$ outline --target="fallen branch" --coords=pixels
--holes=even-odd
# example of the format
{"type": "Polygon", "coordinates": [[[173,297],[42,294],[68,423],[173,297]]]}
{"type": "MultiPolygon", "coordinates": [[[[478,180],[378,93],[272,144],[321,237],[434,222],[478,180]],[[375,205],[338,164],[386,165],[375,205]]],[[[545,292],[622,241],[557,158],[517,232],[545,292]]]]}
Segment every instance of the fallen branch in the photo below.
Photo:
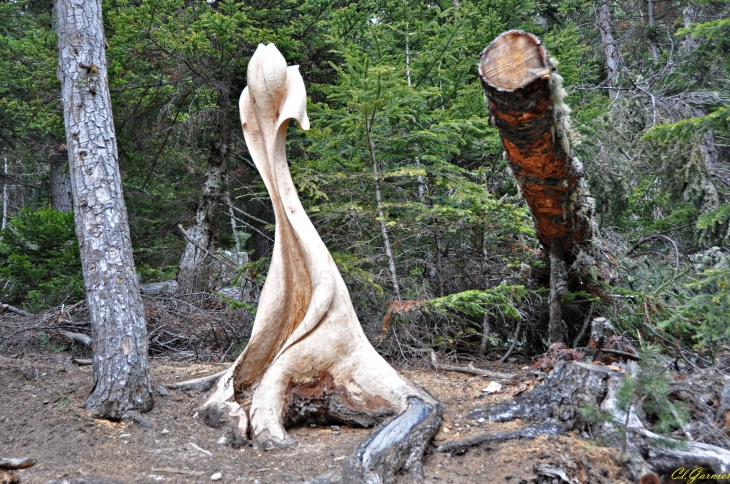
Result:
{"type": "Polygon", "coordinates": [[[25,317],[32,317],[32,314],[28,312],[10,305],[8,304],[0,304],[0,313],[1,313],[6,310],[10,311],[25,317]]]}
{"type": "Polygon", "coordinates": [[[87,335],[80,333],[70,332],[66,331],[62,331],[62,334],[70,339],[75,342],[83,345],[88,347],[92,347],[92,338],[87,335]]]}
{"type": "Polygon", "coordinates": [[[178,474],[192,476],[202,476],[206,474],[201,471],[192,471],[173,468],[169,467],[155,468],[154,467],[149,470],[158,473],[165,473],[178,474]]]}
{"type": "Polygon", "coordinates": [[[85,359],[75,358],[76,357],[72,358],[72,362],[79,366],[89,366],[93,364],[93,360],[89,359],[85,359]]]}
{"type": "Polygon", "coordinates": [[[188,444],[190,448],[199,452],[207,456],[212,457],[213,455],[212,453],[202,448],[191,442],[188,444]]]}
{"type": "Polygon", "coordinates": [[[523,439],[533,439],[541,434],[556,435],[560,433],[560,426],[555,424],[539,424],[535,426],[528,426],[514,431],[496,432],[486,433],[463,439],[445,442],[437,447],[438,452],[449,453],[476,446],[487,443],[497,443],[510,440],[523,439]]]}
{"type": "Polygon", "coordinates": [[[218,373],[211,375],[183,382],[171,384],[165,384],[164,387],[174,390],[193,390],[201,392],[204,392],[210,389],[216,382],[226,371],[225,370],[218,373]]]}
{"type": "Polygon", "coordinates": [[[492,378],[502,379],[506,380],[514,377],[514,374],[506,374],[479,369],[475,367],[471,363],[465,367],[438,363],[435,352],[431,351],[431,363],[434,369],[445,371],[452,371],[470,374],[480,376],[486,376],[492,378]]]}
{"type": "Polygon", "coordinates": [[[500,363],[504,363],[507,359],[514,349],[518,340],[519,335],[520,333],[522,320],[518,321],[517,325],[513,339],[513,341],[510,347],[503,357],[499,360],[500,363]]]}

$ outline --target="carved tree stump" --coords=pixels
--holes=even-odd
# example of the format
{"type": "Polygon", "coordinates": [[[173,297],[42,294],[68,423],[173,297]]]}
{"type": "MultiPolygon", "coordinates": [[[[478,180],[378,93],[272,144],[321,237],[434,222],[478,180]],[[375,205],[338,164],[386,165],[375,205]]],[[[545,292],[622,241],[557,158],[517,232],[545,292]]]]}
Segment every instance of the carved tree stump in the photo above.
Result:
{"type": "Polygon", "coordinates": [[[363,333],[344,282],[330,254],[304,210],[292,181],[285,154],[285,139],[289,119],[296,119],[303,129],[308,129],[305,87],[297,66],[287,67],[283,57],[273,44],[259,46],[250,62],[247,75],[248,83],[240,98],[240,112],[246,143],[270,195],[276,220],[275,241],[269,272],[263,288],[249,344],[235,362],[220,378],[199,411],[199,416],[209,425],[225,428],[229,441],[236,446],[244,443],[249,429],[257,448],[287,447],[296,443],[285,431],[285,426],[305,421],[330,421],[372,427],[388,416],[399,414],[363,444],[345,468],[348,482],[392,482],[400,469],[420,473],[420,460],[424,450],[440,425],[442,409],[438,401],[399,375],[373,348],[363,333]]]}

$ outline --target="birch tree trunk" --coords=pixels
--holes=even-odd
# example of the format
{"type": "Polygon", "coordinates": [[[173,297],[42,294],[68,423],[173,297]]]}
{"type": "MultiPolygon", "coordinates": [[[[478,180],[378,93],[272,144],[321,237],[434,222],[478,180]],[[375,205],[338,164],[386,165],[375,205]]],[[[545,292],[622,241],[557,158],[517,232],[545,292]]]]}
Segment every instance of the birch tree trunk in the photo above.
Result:
{"type": "Polygon", "coordinates": [[[249,64],[247,76],[248,84],[241,97],[240,112],[246,143],[270,195],[276,220],[275,241],[268,275],[262,291],[250,340],[244,351],[220,378],[197,414],[209,425],[225,428],[225,437],[234,445],[243,445],[250,426],[256,448],[288,447],[295,443],[285,430],[285,426],[303,422],[336,422],[372,427],[390,415],[399,414],[362,444],[343,470],[344,482],[394,482],[396,473],[404,469],[419,474],[421,457],[441,422],[441,406],[435,399],[402,377],[376,352],[363,333],[346,286],[330,254],[303,208],[292,180],[285,154],[285,139],[289,119],[296,119],[304,130],[309,128],[305,87],[297,66],[287,67],[284,59],[273,44],[259,46],[249,64]]]}
{"type": "Polygon", "coordinates": [[[223,199],[227,166],[228,145],[217,137],[211,143],[205,182],[196,213],[195,225],[186,231],[194,239],[195,243],[189,240],[180,261],[178,277],[179,290],[180,294],[191,294],[211,290],[211,263],[208,259],[208,253],[215,253],[215,246],[217,242],[216,232],[219,206],[223,199]],[[207,252],[200,249],[205,248],[207,252]]]}
{"type": "Polygon", "coordinates": [[[116,420],[124,418],[128,411],[147,411],[153,407],[148,362],[148,348],[145,318],[134,265],[125,204],[122,192],[108,81],[101,7],[101,0],[60,0],[57,5],[59,56],[58,76],[61,83],[68,154],[75,213],[76,230],[79,241],[85,287],[90,315],[93,341],[93,388],[86,402],[86,408],[98,417],[116,420]]]}

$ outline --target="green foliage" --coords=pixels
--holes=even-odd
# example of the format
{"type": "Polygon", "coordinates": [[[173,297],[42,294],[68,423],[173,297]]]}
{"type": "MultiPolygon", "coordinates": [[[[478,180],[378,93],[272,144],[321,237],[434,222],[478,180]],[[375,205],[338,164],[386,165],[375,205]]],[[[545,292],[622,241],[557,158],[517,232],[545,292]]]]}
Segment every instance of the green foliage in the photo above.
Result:
{"type": "Polygon", "coordinates": [[[38,338],[41,349],[44,351],[55,353],[63,352],[67,351],[71,348],[71,344],[64,344],[60,345],[53,339],[52,335],[42,332],[38,332],[38,338]]]}
{"type": "MultiPolygon", "coordinates": [[[[688,422],[689,416],[688,409],[680,402],[676,402],[670,399],[670,375],[660,356],[658,347],[647,346],[641,350],[639,363],[635,372],[622,378],[621,384],[616,393],[615,409],[619,412],[598,409],[592,406],[581,406],[581,415],[586,422],[614,429],[623,445],[617,458],[618,462],[624,462],[628,457],[626,450],[627,427],[629,420],[628,416],[634,412],[645,417],[645,424],[657,434],[666,435],[681,428],[688,422]]],[[[676,443],[667,439],[656,443],[668,445],[671,441],[676,447],[676,443]]],[[[609,435],[609,440],[613,440],[616,435],[609,435]]]]}
{"type": "Polygon", "coordinates": [[[78,245],[74,230],[73,214],[60,212],[49,208],[34,209],[26,208],[8,222],[8,228],[0,233],[0,279],[3,287],[0,291],[0,297],[11,302],[22,301],[29,310],[37,310],[67,302],[78,300],[83,297],[83,283],[78,245]]]}
{"type": "Polygon", "coordinates": [[[647,346],[642,349],[637,372],[630,377],[625,377],[617,393],[616,407],[623,412],[628,412],[632,406],[639,406],[649,420],[653,431],[660,434],[667,434],[682,427],[688,420],[687,410],[681,403],[670,400],[670,375],[665,364],[660,357],[660,347],[647,346]]]}
{"type": "Polygon", "coordinates": [[[177,269],[176,265],[165,266],[157,268],[151,266],[145,262],[136,265],[136,271],[140,281],[144,283],[151,282],[157,282],[168,281],[174,279],[176,274],[177,269]]]}
{"type": "Polygon", "coordinates": [[[705,270],[685,285],[687,293],[682,298],[682,302],[671,312],[671,316],[657,325],[661,329],[678,331],[691,337],[695,348],[708,350],[710,355],[715,355],[721,346],[730,344],[730,278],[730,266],[726,264],[720,267],[705,270]]]}
{"type": "Polygon", "coordinates": [[[519,319],[521,316],[516,305],[526,294],[525,287],[518,285],[511,285],[501,284],[491,289],[481,290],[469,290],[429,300],[424,307],[432,312],[444,315],[448,315],[454,311],[465,315],[479,318],[487,314],[494,317],[519,319]]]}

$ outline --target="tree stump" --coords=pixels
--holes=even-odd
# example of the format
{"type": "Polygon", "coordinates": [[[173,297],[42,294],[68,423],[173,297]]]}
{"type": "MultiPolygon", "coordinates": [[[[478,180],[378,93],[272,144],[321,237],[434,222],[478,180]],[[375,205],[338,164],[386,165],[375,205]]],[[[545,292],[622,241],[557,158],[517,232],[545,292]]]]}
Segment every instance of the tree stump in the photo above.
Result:
{"type": "MultiPolygon", "coordinates": [[[[497,422],[510,421],[519,418],[531,423],[532,428],[541,429],[548,433],[561,432],[582,428],[588,424],[583,417],[581,407],[591,407],[611,414],[614,422],[624,422],[627,430],[626,449],[629,455],[627,465],[634,479],[641,483],[659,483],[659,475],[668,475],[680,468],[693,469],[702,468],[706,474],[723,474],[730,478],[730,451],[711,445],[695,442],[682,442],[658,435],[648,430],[632,407],[627,415],[616,407],[616,395],[624,375],[605,366],[578,362],[560,361],[537,388],[518,396],[512,401],[485,408],[472,410],[466,417],[472,419],[484,418],[497,422]]],[[[622,445],[617,438],[620,432],[615,423],[610,422],[594,428],[593,436],[602,438],[617,445],[622,445]]],[[[451,448],[456,448],[455,443],[446,443],[451,448]]],[[[632,361],[628,366],[630,370],[635,365],[632,361]]],[[[488,438],[484,436],[481,441],[488,442],[488,438]]],[[[464,447],[476,444],[464,443],[464,447]]],[[[471,439],[479,441],[479,436],[471,439]]]]}

